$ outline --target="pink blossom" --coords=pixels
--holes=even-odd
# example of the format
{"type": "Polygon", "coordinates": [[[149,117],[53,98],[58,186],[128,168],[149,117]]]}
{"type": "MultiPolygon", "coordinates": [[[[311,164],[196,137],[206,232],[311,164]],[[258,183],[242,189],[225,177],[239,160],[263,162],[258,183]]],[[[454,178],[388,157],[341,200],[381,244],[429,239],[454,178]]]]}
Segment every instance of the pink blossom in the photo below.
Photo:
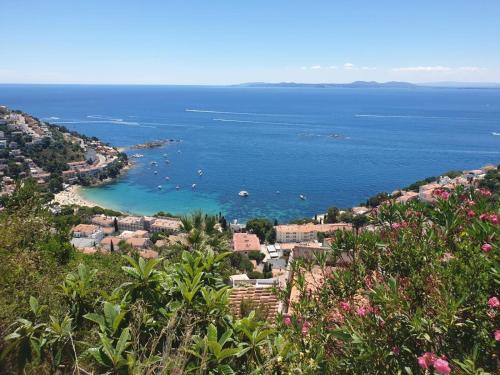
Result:
{"type": "Polygon", "coordinates": [[[396,230],[400,228],[401,226],[401,224],[397,223],[393,223],[392,225],[391,223],[391,228],[396,230]]]}
{"type": "Polygon", "coordinates": [[[449,198],[450,194],[450,193],[446,191],[442,191],[444,192],[441,192],[440,197],[445,200],[447,200],[449,198]]]}
{"type": "Polygon", "coordinates": [[[484,189],[479,189],[480,196],[481,195],[485,197],[490,197],[492,194],[490,190],[482,188],[484,189]]]}
{"type": "Polygon", "coordinates": [[[430,352],[427,352],[425,353],[417,359],[419,366],[424,369],[428,369],[431,365],[433,365],[436,360],[436,358],[435,354],[430,352]]]}
{"type": "Polygon", "coordinates": [[[368,310],[364,307],[359,307],[356,312],[358,316],[363,317],[367,315],[368,314],[368,310]]]}
{"type": "Polygon", "coordinates": [[[492,215],[489,215],[489,219],[492,224],[498,224],[499,220],[498,219],[498,215],[494,214],[490,214],[492,215]]]}
{"type": "Polygon", "coordinates": [[[292,323],[291,317],[288,315],[284,315],[283,320],[283,321],[286,326],[290,326],[292,323]]]}
{"type": "Polygon", "coordinates": [[[470,200],[467,200],[466,204],[470,206],[471,206],[475,205],[475,201],[468,199],[470,200]]]}
{"type": "Polygon", "coordinates": [[[394,346],[391,351],[392,351],[393,354],[397,356],[400,354],[400,350],[399,347],[395,346],[394,346]]]}
{"type": "Polygon", "coordinates": [[[500,307],[500,300],[495,296],[493,297],[492,297],[488,300],[488,304],[490,308],[496,308],[500,307]]]}
{"type": "Polygon", "coordinates": [[[451,373],[451,368],[450,370],[449,364],[446,360],[442,359],[437,359],[434,363],[433,365],[435,370],[438,374],[447,375],[451,373]]]}
{"type": "Polygon", "coordinates": [[[303,335],[307,335],[309,331],[310,326],[311,326],[309,322],[308,321],[304,321],[303,325],[302,326],[302,333],[303,335]]]}
{"type": "Polygon", "coordinates": [[[345,311],[349,311],[350,310],[350,306],[349,302],[342,301],[341,303],[340,301],[340,308],[345,311]]]}
{"type": "Polygon", "coordinates": [[[496,341],[500,341],[500,330],[496,330],[494,333],[494,337],[496,341]]]}
{"type": "Polygon", "coordinates": [[[484,213],[480,215],[479,218],[482,221],[487,221],[489,217],[489,215],[485,213],[484,213]]]}
{"type": "Polygon", "coordinates": [[[473,210],[469,210],[467,211],[467,215],[470,219],[471,218],[475,216],[475,212],[473,210]]]}
{"type": "Polygon", "coordinates": [[[486,253],[490,252],[492,249],[492,245],[488,243],[484,243],[481,247],[481,250],[486,253]]]}

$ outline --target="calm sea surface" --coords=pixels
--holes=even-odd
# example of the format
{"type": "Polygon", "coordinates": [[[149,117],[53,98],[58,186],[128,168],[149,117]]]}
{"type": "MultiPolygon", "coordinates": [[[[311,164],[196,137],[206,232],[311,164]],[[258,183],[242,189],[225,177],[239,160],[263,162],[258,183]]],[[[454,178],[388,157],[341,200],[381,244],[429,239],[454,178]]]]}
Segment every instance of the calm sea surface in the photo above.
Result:
{"type": "Polygon", "coordinates": [[[396,89],[242,88],[220,87],[35,85],[0,85],[0,104],[25,111],[45,120],[122,147],[158,139],[180,139],[181,143],[157,149],[127,151],[129,155],[139,151],[144,157],[136,160],[137,166],[116,183],[104,187],[84,189],[84,196],[106,206],[140,214],[150,214],[161,210],[181,214],[200,209],[212,213],[222,212],[228,218],[243,221],[251,217],[261,216],[282,221],[323,212],[328,206],[349,207],[380,191],[390,191],[420,179],[449,170],[475,168],[485,164],[500,162],[500,137],[491,133],[500,133],[500,89],[396,89]],[[251,193],[247,199],[237,196],[242,189],[251,193]],[[158,167],[151,166],[151,161],[158,161],[158,167]],[[196,173],[200,168],[204,172],[201,177],[196,173]]]}

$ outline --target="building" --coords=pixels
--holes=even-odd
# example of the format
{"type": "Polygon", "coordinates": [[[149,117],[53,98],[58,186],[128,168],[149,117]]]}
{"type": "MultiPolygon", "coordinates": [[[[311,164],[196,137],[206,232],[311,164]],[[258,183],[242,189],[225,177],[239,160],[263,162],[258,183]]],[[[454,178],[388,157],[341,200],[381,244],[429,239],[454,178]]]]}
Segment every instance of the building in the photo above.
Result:
{"type": "Polygon", "coordinates": [[[309,223],[307,224],[297,224],[279,225],[275,227],[276,231],[276,239],[278,243],[302,242],[316,241],[318,233],[328,234],[338,230],[352,230],[352,225],[347,223],[325,224],[317,224],[309,223]]]}
{"type": "Polygon", "coordinates": [[[78,238],[90,238],[96,241],[99,241],[103,239],[104,235],[103,231],[96,225],[90,224],[80,224],[76,226],[72,229],[73,237],[78,238]]]}
{"type": "Polygon", "coordinates": [[[122,239],[118,237],[108,236],[109,237],[105,237],[100,243],[101,246],[105,249],[109,251],[111,250],[111,243],[113,243],[114,252],[119,250],[119,246],[118,246],[121,241],[123,241],[122,239]]]}
{"type": "Polygon", "coordinates": [[[0,149],[6,149],[7,147],[7,141],[5,140],[0,140],[0,149]]]}
{"type": "Polygon", "coordinates": [[[242,252],[247,254],[253,251],[260,251],[260,243],[259,239],[256,234],[244,233],[234,233],[232,241],[232,247],[235,252],[242,252]]]}
{"type": "Polygon", "coordinates": [[[120,218],[117,219],[118,225],[118,229],[121,230],[126,230],[133,231],[140,230],[144,229],[144,221],[143,217],[127,216],[126,217],[120,218]]]}
{"type": "Polygon", "coordinates": [[[244,287],[242,288],[233,288],[230,290],[229,303],[232,313],[238,318],[246,317],[252,310],[258,310],[258,314],[260,314],[269,321],[272,322],[280,311],[281,307],[277,297],[273,292],[272,288],[266,287],[244,287]]]}
{"type": "Polygon", "coordinates": [[[104,215],[96,215],[92,217],[91,222],[102,227],[114,227],[114,222],[115,218],[113,217],[108,216],[104,215]]]}
{"type": "Polygon", "coordinates": [[[173,234],[179,232],[181,225],[181,221],[177,219],[169,218],[159,218],[150,224],[150,231],[153,233],[160,233],[173,234]]]}

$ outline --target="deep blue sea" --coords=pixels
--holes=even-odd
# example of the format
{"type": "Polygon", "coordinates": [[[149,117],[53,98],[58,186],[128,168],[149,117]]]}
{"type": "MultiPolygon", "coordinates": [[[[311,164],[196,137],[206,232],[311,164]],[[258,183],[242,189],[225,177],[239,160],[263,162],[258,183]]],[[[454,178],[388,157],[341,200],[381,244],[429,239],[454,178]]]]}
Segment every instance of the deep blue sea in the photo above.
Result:
{"type": "Polygon", "coordinates": [[[328,206],[349,207],[380,191],[391,191],[420,179],[454,169],[467,169],[500,162],[500,137],[491,133],[500,133],[500,89],[433,89],[269,88],[158,86],[38,85],[0,85],[0,104],[25,111],[45,120],[122,147],[158,139],[181,139],[181,143],[157,149],[128,151],[129,155],[138,152],[144,154],[144,158],[136,159],[137,166],[117,182],[104,187],[84,189],[85,196],[105,206],[141,214],[151,214],[161,210],[183,215],[198,209],[213,213],[221,212],[229,219],[243,220],[258,216],[282,221],[322,213],[328,206]],[[247,199],[237,196],[242,189],[251,193],[247,199]],[[158,161],[158,167],[149,165],[151,161],[158,161]],[[203,169],[203,177],[197,174],[198,169],[203,169]],[[300,194],[306,196],[305,200],[298,199],[300,194]],[[163,162],[166,154],[170,164],[163,162]]]}

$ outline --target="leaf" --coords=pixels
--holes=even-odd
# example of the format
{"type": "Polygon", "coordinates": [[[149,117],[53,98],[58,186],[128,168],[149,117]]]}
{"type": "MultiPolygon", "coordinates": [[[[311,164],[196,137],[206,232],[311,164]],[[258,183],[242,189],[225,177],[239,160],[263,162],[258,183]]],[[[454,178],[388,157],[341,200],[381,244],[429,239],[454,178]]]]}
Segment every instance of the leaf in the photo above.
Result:
{"type": "Polygon", "coordinates": [[[39,309],[39,305],[38,301],[35,297],[31,296],[30,295],[29,301],[30,307],[32,312],[36,315],[38,315],[39,309]]]}

